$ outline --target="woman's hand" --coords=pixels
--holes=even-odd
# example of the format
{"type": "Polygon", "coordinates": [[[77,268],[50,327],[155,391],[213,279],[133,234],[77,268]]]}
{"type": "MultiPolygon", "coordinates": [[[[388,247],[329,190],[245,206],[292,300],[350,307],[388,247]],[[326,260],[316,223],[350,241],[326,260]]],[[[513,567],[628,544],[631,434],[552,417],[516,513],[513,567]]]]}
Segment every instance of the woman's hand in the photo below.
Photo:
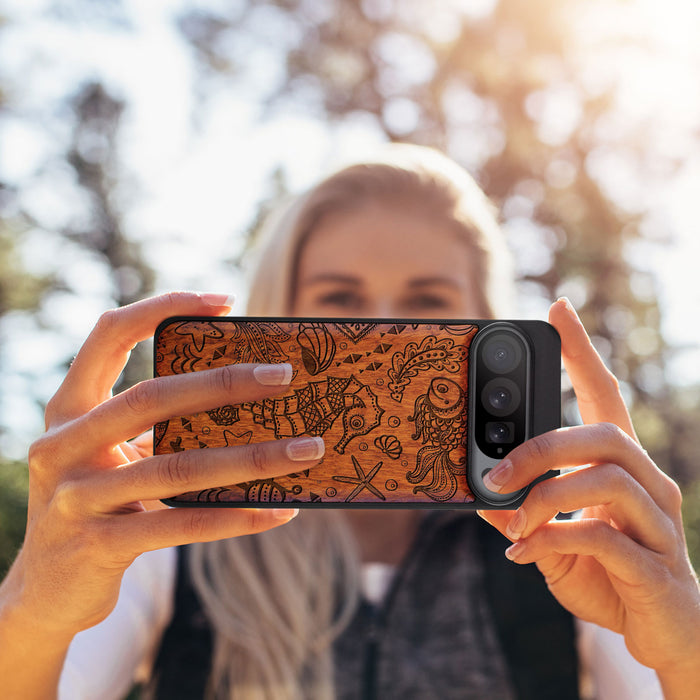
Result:
{"type": "Polygon", "coordinates": [[[149,299],[104,314],[75,359],[63,383],[46,410],[46,434],[34,443],[29,456],[30,488],[27,529],[23,548],[0,591],[0,612],[24,619],[24,628],[36,624],[42,639],[69,637],[103,619],[116,603],[123,573],[136,556],[147,550],[196,541],[205,541],[259,532],[288,521],[296,512],[291,509],[150,509],[148,502],[189,491],[284,474],[316,465],[324,450],[320,438],[302,438],[223,448],[191,451],[153,457],[144,437],[127,442],[160,421],[226,404],[257,400],[283,392],[291,374],[288,365],[238,365],[145,381],[113,397],[112,389],[135,343],[151,336],[159,322],[170,315],[218,315],[229,310],[224,296],[177,293],[149,299]]]}
{"type": "Polygon", "coordinates": [[[561,336],[563,361],[573,384],[584,425],[557,430],[534,438],[513,450],[484,480],[489,488],[506,493],[518,490],[551,469],[577,468],[536,484],[518,511],[485,511],[480,514],[516,543],[507,549],[507,556],[518,563],[535,563],[545,577],[549,589],[565,607],[575,615],[623,634],[629,651],[640,662],[657,670],[668,697],[684,697],[682,687],[694,681],[687,689],[692,693],[700,686],[700,590],[687,553],[681,517],[681,495],[678,486],[655,465],[637,441],[617,380],[605,367],[569,302],[561,299],[550,309],[550,320],[561,336]],[[553,521],[555,514],[581,509],[581,518],[568,521],[553,521]]]}

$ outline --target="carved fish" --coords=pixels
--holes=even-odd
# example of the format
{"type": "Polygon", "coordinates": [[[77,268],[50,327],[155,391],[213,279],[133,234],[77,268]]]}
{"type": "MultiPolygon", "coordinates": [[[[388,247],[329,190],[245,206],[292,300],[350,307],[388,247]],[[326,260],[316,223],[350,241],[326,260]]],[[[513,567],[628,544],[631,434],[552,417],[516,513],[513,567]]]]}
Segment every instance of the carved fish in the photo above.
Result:
{"type": "Polygon", "coordinates": [[[432,380],[427,393],[420,396],[415,400],[414,415],[408,419],[415,422],[414,439],[420,439],[424,445],[418,452],[414,469],[406,475],[409,483],[416,484],[414,492],[422,491],[433,500],[440,502],[448,501],[453,497],[457,489],[457,476],[466,475],[466,457],[462,455],[453,456],[453,451],[464,447],[467,427],[466,394],[457,383],[445,377],[437,377],[432,380]],[[429,484],[423,483],[429,475],[431,480],[429,484]]]}

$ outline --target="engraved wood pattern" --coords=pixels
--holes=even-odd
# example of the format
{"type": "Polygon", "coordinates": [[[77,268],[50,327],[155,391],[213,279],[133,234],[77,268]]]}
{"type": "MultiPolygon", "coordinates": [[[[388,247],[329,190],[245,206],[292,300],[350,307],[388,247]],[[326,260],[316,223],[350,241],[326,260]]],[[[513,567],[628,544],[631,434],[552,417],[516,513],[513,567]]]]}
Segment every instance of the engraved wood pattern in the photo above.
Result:
{"type": "Polygon", "coordinates": [[[295,370],[290,387],[281,397],[218,407],[196,415],[175,418],[154,426],[154,452],[160,454],[305,435],[322,435],[326,444],[326,455],[317,467],[282,477],[221,486],[179,496],[169,502],[365,504],[378,503],[468,503],[475,500],[466,482],[466,458],[468,349],[479,327],[471,324],[305,321],[286,319],[175,319],[160,327],[155,346],[155,372],[157,376],[203,370],[238,362],[290,362],[295,370]]]}

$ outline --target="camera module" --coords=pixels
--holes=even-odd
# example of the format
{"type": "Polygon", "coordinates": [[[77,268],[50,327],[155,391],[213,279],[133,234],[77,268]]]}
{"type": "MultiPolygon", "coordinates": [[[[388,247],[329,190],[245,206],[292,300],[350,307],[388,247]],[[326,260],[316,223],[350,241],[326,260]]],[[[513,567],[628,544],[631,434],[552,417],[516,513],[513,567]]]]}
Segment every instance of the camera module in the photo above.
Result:
{"type": "Polygon", "coordinates": [[[508,322],[497,322],[486,328],[477,337],[472,348],[474,361],[469,369],[473,389],[470,400],[470,405],[474,413],[474,442],[476,449],[483,459],[500,459],[511,449],[526,439],[530,429],[530,404],[531,400],[530,369],[532,355],[527,339],[517,327],[508,322]]]}
{"type": "Polygon", "coordinates": [[[560,358],[560,342],[555,330],[541,321],[495,321],[487,323],[479,329],[470,347],[469,386],[468,398],[469,404],[468,459],[467,477],[470,487],[476,498],[493,507],[507,507],[517,502],[526,492],[526,488],[510,493],[495,493],[484,482],[484,476],[515,448],[532,436],[559,424],[560,358]]]}

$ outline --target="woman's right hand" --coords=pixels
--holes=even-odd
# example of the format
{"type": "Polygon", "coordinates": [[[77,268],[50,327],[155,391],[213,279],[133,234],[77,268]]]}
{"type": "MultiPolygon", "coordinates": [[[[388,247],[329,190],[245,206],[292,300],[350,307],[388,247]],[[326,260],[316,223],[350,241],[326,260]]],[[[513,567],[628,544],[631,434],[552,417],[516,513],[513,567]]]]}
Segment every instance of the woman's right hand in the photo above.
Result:
{"type": "Polygon", "coordinates": [[[0,605],[39,625],[44,634],[68,638],[105,618],[116,604],[123,572],[143,551],[197,541],[208,541],[259,532],[289,521],[295,510],[174,508],[150,509],[146,502],[169,497],[183,492],[290,473],[317,464],[323,452],[322,440],[308,437],[205,450],[194,450],[159,456],[144,456],[144,450],[126,440],[147,430],[156,422],[226,404],[257,400],[283,392],[291,373],[278,365],[237,365],[145,381],[113,397],[112,388],[136,343],[151,336],[160,321],[171,315],[218,315],[229,311],[225,296],[178,293],[156,297],[104,313],[79,352],[64,381],[46,409],[46,433],[32,445],[29,458],[30,486],[27,529],[23,547],[0,591],[0,605]]]}

